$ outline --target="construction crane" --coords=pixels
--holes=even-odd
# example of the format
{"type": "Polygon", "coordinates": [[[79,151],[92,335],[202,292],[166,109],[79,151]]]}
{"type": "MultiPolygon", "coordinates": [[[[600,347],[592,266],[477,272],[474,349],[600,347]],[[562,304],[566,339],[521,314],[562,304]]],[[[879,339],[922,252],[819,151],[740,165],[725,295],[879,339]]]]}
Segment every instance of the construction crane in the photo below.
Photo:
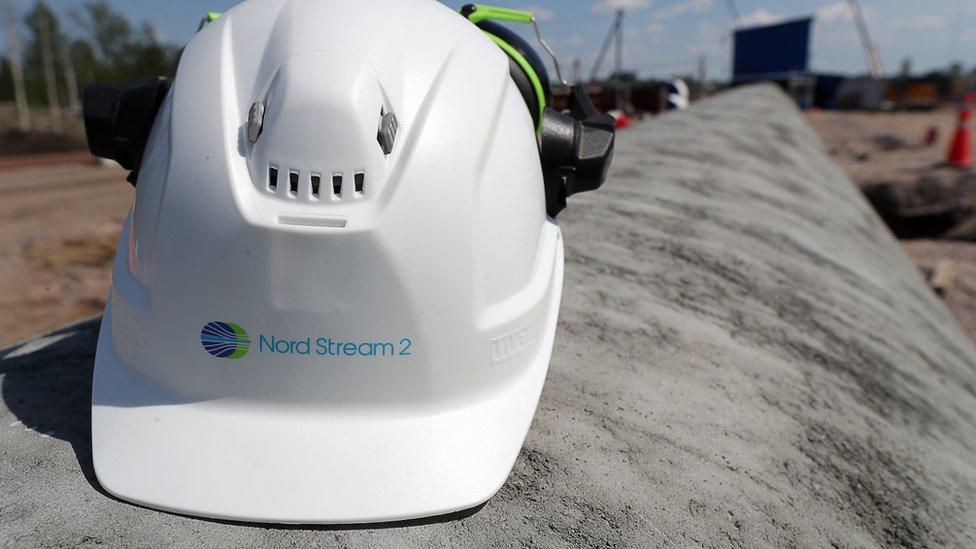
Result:
{"type": "Polygon", "coordinates": [[[861,8],[857,0],[846,0],[859,35],[865,55],[869,71],[874,79],[878,80],[884,78],[884,70],[881,59],[875,44],[871,41],[861,8]]]}
{"type": "Polygon", "coordinates": [[[622,26],[624,11],[623,9],[616,10],[614,20],[591,70],[589,77],[590,82],[594,81],[599,72],[610,45],[612,42],[616,42],[615,63],[615,73],[619,76],[622,66],[623,45],[622,26]]]}

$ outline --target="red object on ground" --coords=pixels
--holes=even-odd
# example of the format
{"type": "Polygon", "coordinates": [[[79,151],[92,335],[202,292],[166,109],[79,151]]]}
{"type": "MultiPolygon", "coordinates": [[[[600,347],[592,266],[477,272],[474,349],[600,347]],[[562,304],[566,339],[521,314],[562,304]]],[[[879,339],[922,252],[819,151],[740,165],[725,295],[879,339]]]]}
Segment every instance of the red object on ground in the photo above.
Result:
{"type": "Polygon", "coordinates": [[[928,128],[924,140],[924,146],[929,147],[935,145],[938,140],[939,136],[939,131],[938,127],[933,125],[928,128]]]}
{"type": "Polygon", "coordinates": [[[631,125],[631,120],[629,116],[623,114],[615,119],[615,129],[622,129],[627,127],[631,125]]]}
{"type": "Polygon", "coordinates": [[[972,118],[972,114],[973,92],[967,92],[963,97],[958,116],[958,125],[950,147],[947,162],[950,165],[958,167],[971,167],[973,164],[973,146],[971,122],[972,118]]]}

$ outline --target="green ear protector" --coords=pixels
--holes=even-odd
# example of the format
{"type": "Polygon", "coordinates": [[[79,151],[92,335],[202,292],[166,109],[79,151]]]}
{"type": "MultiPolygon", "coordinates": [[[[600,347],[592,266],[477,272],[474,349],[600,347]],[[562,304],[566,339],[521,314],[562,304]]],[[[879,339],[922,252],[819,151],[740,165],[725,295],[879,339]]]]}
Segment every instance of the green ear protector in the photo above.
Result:
{"type": "Polygon", "coordinates": [[[534,17],[531,12],[476,4],[468,4],[461,8],[461,14],[477,26],[508,55],[510,67],[510,73],[532,116],[535,128],[539,130],[545,106],[551,105],[551,90],[547,70],[542,60],[527,42],[514,32],[495,21],[502,21],[529,24],[534,24],[534,17]]]}
{"type": "Polygon", "coordinates": [[[542,38],[533,14],[527,11],[475,4],[468,4],[461,8],[460,13],[484,32],[508,57],[511,78],[525,101],[539,137],[540,155],[544,178],[547,214],[554,218],[566,205],[566,197],[575,193],[596,189],[603,183],[613,155],[615,135],[614,121],[611,116],[596,111],[584,87],[579,84],[569,87],[569,113],[560,112],[551,108],[552,94],[546,66],[530,45],[517,34],[497,22],[509,22],[533,25],[537,40],[551,57],[561,84],[568,86],[562,79],[555,54],[542,38]]]}

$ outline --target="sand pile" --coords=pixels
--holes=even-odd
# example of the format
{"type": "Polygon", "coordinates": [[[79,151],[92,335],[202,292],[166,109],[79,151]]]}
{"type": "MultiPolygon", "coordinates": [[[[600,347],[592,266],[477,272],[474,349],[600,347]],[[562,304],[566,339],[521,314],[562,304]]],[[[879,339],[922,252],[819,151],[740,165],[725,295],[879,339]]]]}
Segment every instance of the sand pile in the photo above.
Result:
{"type": "Polygon", "coordinates": [[[240,545],[271,547],[335,542],[356,547],[451,544],[485,546],[812,545],[976,545],[976,352],[871,208],[828,154],[790,102],[772,87],[740,89],[621,133],[611,178],[600,192],[575,198],[561,219],[567,243],[566,284],[556,348],[540,408],[514,472],[501,492],[477,513],[380,529],[276,529],[202,521],[140,509],[99,493],[90,467],[87,402],[97,321],[71,326],[0,353],[0,469],[0,538],[15,544],[240,545]]]}

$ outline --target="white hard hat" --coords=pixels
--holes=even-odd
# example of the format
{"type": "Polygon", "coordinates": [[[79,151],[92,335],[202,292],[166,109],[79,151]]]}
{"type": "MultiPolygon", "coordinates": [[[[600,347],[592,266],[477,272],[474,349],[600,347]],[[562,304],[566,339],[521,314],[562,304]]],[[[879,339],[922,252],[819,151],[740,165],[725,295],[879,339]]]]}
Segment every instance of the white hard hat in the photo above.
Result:
{"type": "Polygon", "coordinates": [[[681,110],[687,108],[690,102],[690,92],[688,87],[684,80],[679,78],[675,78],[667,83],[668,90],[667,103],[668,110],[681,110]]]}
{"type": "Polygon", "coordinates": [[[132,168],[137,197],[123,228],[97,349],[92,398],[93,463],[99,481],[110,494],[145,505],[182,513],[237,520],[284,522],[364,522],[406,519],[455,511],[483,503],[502,486],[516,459],[536,408],[552,350],[562,286],[563,246],[555,218],[567,195],[602,184],[613,148],[613,119],[595,112],[579,86],[574,88],[572,115],[548,109],[548,84],[525,44],[487,19],[519,21],[518,11],[466,6],[465,18],[432,0],[359,2],[250,0],[206,25],[185,48],[171,90],[163,80],[148,80],[122,90],[94,84],[86,92],[86,126],[92,151],[132,168]]]}

